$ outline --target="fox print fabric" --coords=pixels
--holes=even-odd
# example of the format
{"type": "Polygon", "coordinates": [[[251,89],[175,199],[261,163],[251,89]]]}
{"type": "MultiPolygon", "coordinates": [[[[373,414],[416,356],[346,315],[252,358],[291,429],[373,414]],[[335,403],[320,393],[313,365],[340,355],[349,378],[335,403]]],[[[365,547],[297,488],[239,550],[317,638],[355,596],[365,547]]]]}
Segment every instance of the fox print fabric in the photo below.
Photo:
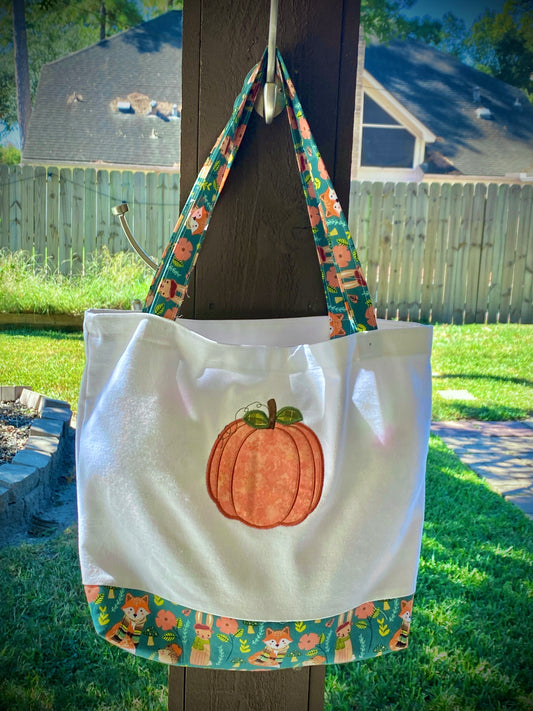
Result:
{"type": "Polygon", "coordinates": [[[274,670],[316,665],[352,662],[404,649],[408,646],[412,604],[412,598],[383,600],[365,603],[343,614],[323,619],[282,623],[270,623],[216,616],[185,608],[156,596],[137,591],[101,586],[84,586],[96,631],[109,642],[135,655],[171,665],[248,670],[274,670]]]}

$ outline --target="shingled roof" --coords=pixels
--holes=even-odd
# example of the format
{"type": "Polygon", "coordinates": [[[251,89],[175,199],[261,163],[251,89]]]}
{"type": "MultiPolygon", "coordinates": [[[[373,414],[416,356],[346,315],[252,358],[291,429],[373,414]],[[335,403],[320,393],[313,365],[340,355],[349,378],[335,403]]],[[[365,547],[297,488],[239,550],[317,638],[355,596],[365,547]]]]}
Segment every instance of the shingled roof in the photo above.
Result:
{"type": "Polygon", "coordinates": [[[427,172],[457,172],[465,175],[498,176],[526,174],[533,175],[533,106],[522,91],[473,68],[453,57],[416,41],[396,41],[389,44],[368,43],[365,56],[365,68],[377,81],[438,137],[436,142],[427,146],[428,162],[421,167],[427,172]]]}
{"type": "Polygon", "coordinates": [[[24,163],[102,165],[178,169],[180,164],[182,16],[181,11],[172,11],[54,62],[43,65],[23,155],[24,163]]]}

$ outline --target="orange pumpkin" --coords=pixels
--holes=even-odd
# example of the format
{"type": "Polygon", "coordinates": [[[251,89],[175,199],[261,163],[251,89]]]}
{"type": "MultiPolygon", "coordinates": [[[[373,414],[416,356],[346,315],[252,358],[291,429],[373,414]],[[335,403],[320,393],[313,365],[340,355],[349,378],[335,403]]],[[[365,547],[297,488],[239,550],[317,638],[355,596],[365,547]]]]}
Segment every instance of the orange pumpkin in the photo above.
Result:
{"type": "Polygon", "coordinates": [[[290,526],[300,524],[317,506],[322,492],[324,473],[323,453],[320,443],[314,432],[302,422],[303,417],[300,411],[293,407],[285,407],[276,412],[276,401],[272,399],[267,402],[268,415],[262,410],[252,410],[226,426],[219,435],[211,451],[207,467],[207,486],[210,496],[225,516],[258,528],[271,528],[281,525],[290,526]]]}

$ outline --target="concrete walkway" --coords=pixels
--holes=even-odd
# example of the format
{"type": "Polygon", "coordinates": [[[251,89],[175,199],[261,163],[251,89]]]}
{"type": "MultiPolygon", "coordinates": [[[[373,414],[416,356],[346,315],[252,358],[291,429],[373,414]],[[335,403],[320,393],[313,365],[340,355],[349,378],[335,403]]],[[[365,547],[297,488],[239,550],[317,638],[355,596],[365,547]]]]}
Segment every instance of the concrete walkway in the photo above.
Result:
{"type": "Polygon", "coordinates": [[[468,421],[464,421],[432,423],[431,433],[439,436],[460,458],[460,460],[485,479],[492,489],[519,507],[529,517],[533,521],[533,420],[509,422],[468,421]]]}

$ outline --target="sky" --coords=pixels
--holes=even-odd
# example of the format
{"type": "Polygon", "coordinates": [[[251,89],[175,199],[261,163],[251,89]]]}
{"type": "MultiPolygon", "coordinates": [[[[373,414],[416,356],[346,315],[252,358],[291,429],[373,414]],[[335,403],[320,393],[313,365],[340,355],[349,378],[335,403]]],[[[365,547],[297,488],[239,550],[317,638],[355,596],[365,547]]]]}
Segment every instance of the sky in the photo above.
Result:
{"type": "Polygon", "coordinates": [[[417,0],[412,8],[403,12],[408,17],[429,15],[434,18],[441,19],[444,14],[449,11],[458,17],[464,20],[467,28],[482,14],[488,9],[500,12],[503,8],[505,0],[417,0]]]}

